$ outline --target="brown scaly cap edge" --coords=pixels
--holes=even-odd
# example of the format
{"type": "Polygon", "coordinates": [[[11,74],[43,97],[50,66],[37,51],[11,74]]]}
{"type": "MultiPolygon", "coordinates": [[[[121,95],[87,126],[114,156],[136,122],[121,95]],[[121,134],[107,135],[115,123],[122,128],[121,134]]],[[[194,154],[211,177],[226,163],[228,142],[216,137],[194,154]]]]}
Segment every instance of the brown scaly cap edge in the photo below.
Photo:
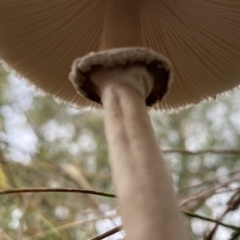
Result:
{"type": "Polygon", "coordinates": [[[150,106],[159,101],[168,93],[170,86],[173,80],[172,69],[170,61],[166,58],[151,49],[145,48],[118,48],[99,52],[95,53],[91,53],[81,58],[75,60],[72,66],[72,70],[69,76],[70,80],[78,91],[78,93],[86,98],[99,104],[101,104],[101,99],[97,92],[94,84],[91,79],[91,72],[97,67],[104,67],[110,69],[118,67],[128,67],[131,65],[141,65],[147,69],[149,73],[153,76],[154,81],[154,85],[152,90],[146,98],[146,105],[150,106]]]}

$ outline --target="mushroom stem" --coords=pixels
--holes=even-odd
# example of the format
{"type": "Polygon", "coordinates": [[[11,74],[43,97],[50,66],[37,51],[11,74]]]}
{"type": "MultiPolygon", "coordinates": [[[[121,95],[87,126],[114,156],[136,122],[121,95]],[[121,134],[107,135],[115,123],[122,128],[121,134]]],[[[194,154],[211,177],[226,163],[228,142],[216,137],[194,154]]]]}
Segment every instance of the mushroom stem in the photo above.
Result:
{"type": "Polygon", "coordinates": [[[120,212],[128,239],[133,240],[183,240],[187,239],[173,189],[173,184],[165,162],[152,128],[145,104],[144,96],[152,89],[153,80],[146,70],[141,66],[133,66],[128,68],[117,68],[112,70],[102,69],[92,74],[92,78],[100,91],[101,97],[105,112],[105,130],[109,148],[110,156],[110,161],[113,173],[113,177],[120,207],[120,212]]]}

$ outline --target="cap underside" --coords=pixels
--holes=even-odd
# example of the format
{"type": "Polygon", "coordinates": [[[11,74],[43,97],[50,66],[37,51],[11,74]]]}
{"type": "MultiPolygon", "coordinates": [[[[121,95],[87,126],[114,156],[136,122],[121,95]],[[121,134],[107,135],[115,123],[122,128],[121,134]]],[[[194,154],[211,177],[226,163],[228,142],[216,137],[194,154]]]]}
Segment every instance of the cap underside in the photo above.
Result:
{"type": "MultiPolygon", "coordinates": [[[[137,47],[148,47],[164,55],[173,63],[174,80],[169,94],[160,102],[153,106],[157,108],[169,110],[195,103],[233,88],[240,84],[240,4],[239,0],[177,0],[173,1],[165,0],[142,0],[140,16],[140,33],[137,47]]],[[[0,9],[0,57],[12,68],[39,88],[63,100],[78,106],[96,106],[96,104],[78,95],[68,78],[72,63],[77,58],[85,55],[92,51],[97,51],[103,23],[107,0],[25,0],[1,0],[0,9]]]]}

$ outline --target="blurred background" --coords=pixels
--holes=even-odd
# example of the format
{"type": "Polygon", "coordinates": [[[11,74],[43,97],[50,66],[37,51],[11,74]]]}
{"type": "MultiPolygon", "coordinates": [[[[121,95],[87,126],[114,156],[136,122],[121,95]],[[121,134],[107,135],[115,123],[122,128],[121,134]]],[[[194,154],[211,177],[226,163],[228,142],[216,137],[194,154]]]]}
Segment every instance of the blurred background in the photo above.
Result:
{"type": "MultiPolygon", "coordinates": [[[[0,65],[0,189],[12,188],[41,187],[81,188],[114,193],[108,161],[108,156],[103,123],[103,113],[86,110],[78,110],[55,100],[50,96],[45,96],[26,84],[26,81],[21,81],[15,76],[14,72],[8,73],[0,65]]],[[[150,114],[160,145],[164,152],[167,163],[171,170],[179,200],[179,204],[183,210],[223,222],[230,225],[240,226],[239,196],[240,164],[240,95],[238,89],[217,98],[175,113],[151,112],[150,114]]],[[[13,240],[30,240],[38,239],[59,240],[63,239],[74,240],[88,240],[121,224],[115,199],[75,193],[22,193],[14,194],[0,195],[0,239],[13,240]]],[[[185,216],[186,223],[191,239],[214,239],[219,240],[238,239],[240,232],[238,227],[234,230],[228,227],[218,226],[214,223],[195,217],[185,216]]],[[[124,231],[105,238],[109,240],[124,239],[124,231]]]]}

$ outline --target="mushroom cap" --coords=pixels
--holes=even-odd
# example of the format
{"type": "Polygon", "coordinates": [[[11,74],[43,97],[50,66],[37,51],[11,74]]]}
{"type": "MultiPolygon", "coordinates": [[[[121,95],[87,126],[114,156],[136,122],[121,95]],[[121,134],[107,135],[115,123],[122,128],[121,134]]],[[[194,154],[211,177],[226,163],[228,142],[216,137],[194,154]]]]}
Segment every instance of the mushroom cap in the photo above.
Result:
{"type": "MultiPolygon", "coordinates": [[[[169,110],[200,102],[204,99],[209,98],[240,85],[240,0],[177,0],[173,1],[167,0],[142,0],[140,9],[139,26],[140,32],[137,47],[148,47],[164,55],[171,61],[173,66],[174,80],[169,94],[162,101],[155,104],[155,108],[169,110]]],[[[93,51],[97,51],[104,21],[104,15],[108,0],[25,0],[1,0],[0,9],[0,58],[38,88],[76,106],[97,106],[97,104],[90,101],[79,95],[67,79],[74,59],[85,55],[93,51]]]]}

